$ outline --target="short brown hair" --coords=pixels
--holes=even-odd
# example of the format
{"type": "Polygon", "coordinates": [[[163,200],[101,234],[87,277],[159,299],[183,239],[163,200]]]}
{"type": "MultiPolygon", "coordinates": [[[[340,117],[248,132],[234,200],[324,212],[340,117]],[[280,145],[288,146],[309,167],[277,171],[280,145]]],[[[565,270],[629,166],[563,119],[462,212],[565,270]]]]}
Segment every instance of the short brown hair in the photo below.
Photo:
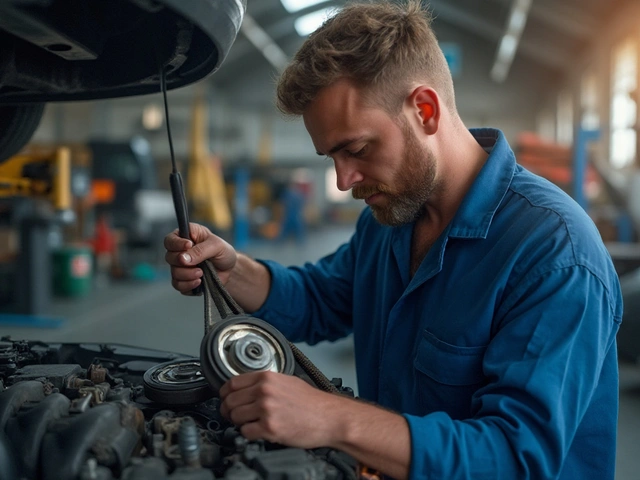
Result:
{"type": "Polygon", "coordinates": [[[388,2],[372,3],[354,3],[347,6],[336,15],[328,20],[306,40],[280,78],[277,85],[277,107],[281,112],[291,115],[301,115],[321,89],[342,78],[348,78],[372,95],[372,101],[394,115],[399,113],[411,83],[415,81],[426,81],[435,89],[451,111],[455,111],[455,101],[453,83],[449,69],[431,26],[432,17],[419,0],[409,0],[403,5],[388,2]]]}

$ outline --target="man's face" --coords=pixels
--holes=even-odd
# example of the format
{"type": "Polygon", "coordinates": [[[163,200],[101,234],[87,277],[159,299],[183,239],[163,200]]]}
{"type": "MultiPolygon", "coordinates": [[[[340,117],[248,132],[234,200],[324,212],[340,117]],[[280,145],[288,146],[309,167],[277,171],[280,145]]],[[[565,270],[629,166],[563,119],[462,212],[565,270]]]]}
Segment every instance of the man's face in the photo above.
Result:
{"type": "Polygon", "coordinates": [[[405,145],[401,157],[402,161],[394,172],[391,185],[379,184],[374,187],[354,186],[352,190],[353,197],[357,199],[366,199],[378,193],[384,193],[389,198],[386,205],[370,204],[374,217],[380,223],[392,226],[399,226],[412,222],[420,216],[429,197],[435,188],[436,164],[432,152],[418,142],[415,134],[404,118],[400,116],[405,145]]]}
{"type": "Polygon", "coordinates": [[[379,107],[372,106],[366,102],[359,90],[346,80],[342,80],[322,90],[303,115],[305,125],[319,154],[331,157],[335,164],[338,188],[342,190],[352,189],[353,198],[363,199],[371,208],[376,220],[385,225],[398,226],[414,221],[422,212],[426,202],[436,186],[436,162],[432,153],[421,143],[403,114],[395,119],[379,107]]]}

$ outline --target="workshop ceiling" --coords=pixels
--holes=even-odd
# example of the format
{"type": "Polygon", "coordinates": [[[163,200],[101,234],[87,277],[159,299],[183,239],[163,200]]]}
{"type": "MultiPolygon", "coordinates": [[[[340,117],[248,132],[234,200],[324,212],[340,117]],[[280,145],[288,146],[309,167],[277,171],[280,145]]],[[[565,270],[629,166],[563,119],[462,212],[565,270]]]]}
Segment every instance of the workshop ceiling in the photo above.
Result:
{"type": "MultiPolygon", "coordinates": [[[[458,105],[462,112],[480,119],[490,108],[510,109],[514,112],[537,104],[548,89],[554,86],[571,67],[582,51],[594,40],[596,32],[607,23],[614,11],[625,3],[637,0],[531,0],[524,27],[514,57],[504,81],[498,82],[492,79],[492,71],[500,44],[509,22],[512,6],[522,0],[430,0],[429,4],[435,16],[433,25],[440,42],[455,45],[461,54],[460,73],[455,79],[458,105]]],[[[273,108],[273,83],[278,71],[249,39],[242,28],[237,39],[220,70],[212,77],[212,81],[222,92],[233,96],[233,101],[254,107],[273,108]]],[[[280,0],[247,0],[247,16],[290,58],[305,40],[293,28],[296,18],[324,6],[339,7],[344,5],[344,1],[330,1],[293,13],[287,12],[280,0]]]]}
{"type": "MultiPolygon", "coordinates": [[[[346,0],[325,0],[290,14],[280,0],[141,0],[0,0],[0,103],[88,100],[132,95],[135,102],[147,102],[143,94],[159,91],[159,65],[165,65],[168,87],[175,102],[190,100],[194,90],[176,88],[206,77],[214,96],[222,97],[228,106],[253,111],[274,112],[274,80],[305,39],[296,32],[296,21],[322,7],[341,8],[346,0]],[[246,14],[241,24],[243,5],[246,1],[246,14]]],[[[550,92],[557,92],[565,76],[579,73],[583,65],[577,64],[585,49],[596,46],[602,32],[625,4],[636,4],[637,0],[425,0],[434,15],[433,27],[443,48],[460,68],[454,76],[458,108],[464,119],[479,123],[492,120],[498,114],[503,121],[524,114],[533,117],[550,92]]]]}

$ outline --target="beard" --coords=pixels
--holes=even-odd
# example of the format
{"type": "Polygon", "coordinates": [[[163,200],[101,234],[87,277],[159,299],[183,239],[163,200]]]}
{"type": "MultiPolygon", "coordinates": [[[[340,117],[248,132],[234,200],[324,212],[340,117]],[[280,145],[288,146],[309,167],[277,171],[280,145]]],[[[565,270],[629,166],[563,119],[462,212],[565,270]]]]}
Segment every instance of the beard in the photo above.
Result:
{"type": "Polygon", "coordinates": [[[387,205],[370,205],[374,217],[380,224],[396,227],[413,222],[423,214],[426,203],[436,187],[436,165],[435,158],[432,152],[421,145],[405,119],[401,117],[401,126],[405,143],[403,154],[403,161],[399,170],[394,174],[393,179],[394,188],[381,184],[374,186],[357,186],[352,189],[352,196],[357,199],[364,199],[374,194],[383,193],[388,200],[387,205]]]}

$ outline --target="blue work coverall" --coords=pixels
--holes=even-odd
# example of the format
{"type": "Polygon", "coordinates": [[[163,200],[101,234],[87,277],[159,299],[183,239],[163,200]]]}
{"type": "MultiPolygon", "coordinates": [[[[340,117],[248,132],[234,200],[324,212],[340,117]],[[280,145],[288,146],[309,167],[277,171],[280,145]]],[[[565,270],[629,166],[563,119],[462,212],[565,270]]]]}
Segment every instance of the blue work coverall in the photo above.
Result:
{"type": "Polygon", "coordinates": [[[315,264],[289,268],[264,260],[272,275],[272,286],[266,302],[254,315],[271,322],[292,341],[316,342],[354,334],[359,396],[403,414],[412,435],[410,477],[436,479],[614,479],[618,402],[618,376],[615,337],[622,317],[622,302],[617,275],[597,229],[583,210],[558,187],[518,166],[513,153],[500,130],[473,129],[477,141],[491,153],[453,219],[428,252],[412,279],[410,275],[410,248],[413,225],[390,227],[377,224],[368,208],[361,215],[351,240],[315,264]]]}

